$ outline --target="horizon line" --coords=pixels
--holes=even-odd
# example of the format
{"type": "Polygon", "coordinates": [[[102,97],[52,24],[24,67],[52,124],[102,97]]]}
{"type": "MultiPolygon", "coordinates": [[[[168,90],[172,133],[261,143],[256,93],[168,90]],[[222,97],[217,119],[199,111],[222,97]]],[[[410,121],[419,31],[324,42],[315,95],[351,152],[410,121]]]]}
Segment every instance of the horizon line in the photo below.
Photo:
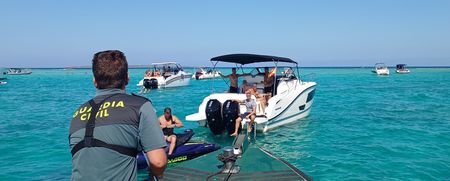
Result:
{"type": "MultiPolygon", "coordinates": [[[[71,66],[69,67],[0,67],[1,68],[7,69],[12,68],[21,68],[26,69],[24,68],[33,69],[91,69],[91,66],[71,66]]],[[[375,66],[302,66],[298,68],[372,68],[375,66]]],[[[419,65],[415,66],[406,66],[409,68],[450,68],[450,65],[430,65],[432,66],[426,65],[419,65]]],[[[149,65],[131,65],[127,68],[132,69],[141,69],[150,68],[153,66],[149,65]]],[[[209,67],[213,67],[211,66],[183,66],[183,68],[196,68],[203,67],[201,68],[209,67]]],[[[235,68],[235,66],[217,66],[217,68],[235,68]]],[[[249,68],[262,67],[264,66],[246,66],[242,68],[249,68]]],[[[388,68],[396,68],[396,66],[388,66],[388,68]]],[[[267,67],[271,67],[273,66],[269,66],[267,67]]]]}

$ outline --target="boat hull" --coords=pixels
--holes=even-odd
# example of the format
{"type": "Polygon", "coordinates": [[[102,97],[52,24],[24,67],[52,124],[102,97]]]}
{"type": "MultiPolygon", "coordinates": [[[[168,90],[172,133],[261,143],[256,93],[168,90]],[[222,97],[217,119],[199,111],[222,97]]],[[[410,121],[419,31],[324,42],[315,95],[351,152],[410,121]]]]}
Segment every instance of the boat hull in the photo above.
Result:
{"type": "MultiPolygon", "coordinates": [[[[149,77],[145,79],[156,79],[158,82],[158,88],[167,88],[184,86],[188,86],[190,82],[190,74],[183,74],[185,75],[173,76],[167,78],[161,77],[149,77]]],[[[136,85],[142,87],[144,82],[144,79],[143,79],[136,85]]]]}
{"type": "Polygon", "coordinates": [[[217,73],[215,74],[207,74],[195,75],[197,74],[192,75],[192,79],[201,80],[208,79],[212,79],[220,77],[221,76],[217,73]]]}
{"type": "Polygon", "coordinates": [[[406,69],[404,70],[396,70],[396,73],[401,74],[406,74],[410,73],[410,70],[406,69]]]}

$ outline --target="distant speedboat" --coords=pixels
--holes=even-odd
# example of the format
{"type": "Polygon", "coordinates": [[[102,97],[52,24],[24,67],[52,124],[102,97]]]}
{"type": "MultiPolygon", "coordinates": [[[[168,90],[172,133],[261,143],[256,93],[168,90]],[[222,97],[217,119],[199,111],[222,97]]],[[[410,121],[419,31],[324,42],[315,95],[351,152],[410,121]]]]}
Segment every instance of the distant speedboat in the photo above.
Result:
{"type": "Polygon", "coordinates": [[[220,77],[220,71],[215,70],[206,68],[205,69],[200,67],[199,67],[196,72],[192,77],[194,79],[199,80],[206,79],[210,79],[218,77],[220,77]]]}
{"type": "Polygon", "coordinates": [[[25,75],[30,74],[33,72],[29,69],[15,68],[11,68],[6,72],[5,73],[5,74],[10,75],[25,75]]]}
{"type": "Polygon", "coordinates": [[[4,82],[0,81],[0,85],[8,84],[6,83],[8,82],[4,82]]]}
{"type": "Polygon", "coordinates": [[[389,70],[387,66],[383,63],[376,63],[374,69],[373,68],[372,72],[377,74],[378,75],[389,75],[389,70]]]}
{"type": "Polygon", "coordinates": [[[406,64],[397,64],[396,67],[396,72],[400,74],[406,74],[410,73],[410,70],[406,68],[406,64]]]}
{"type": "Polygon", "coordinates": [[[146,74],[142,80],[136,86],[141,86],[147,89],[167,88],[170,87],[186,86],[189,85],[190,78],[192,74],[184,71],[180,64],[173,62],[164,62],[160,63],[152,63],[153,69],[148,70],[146,71],[150,74],[146,74]]]}

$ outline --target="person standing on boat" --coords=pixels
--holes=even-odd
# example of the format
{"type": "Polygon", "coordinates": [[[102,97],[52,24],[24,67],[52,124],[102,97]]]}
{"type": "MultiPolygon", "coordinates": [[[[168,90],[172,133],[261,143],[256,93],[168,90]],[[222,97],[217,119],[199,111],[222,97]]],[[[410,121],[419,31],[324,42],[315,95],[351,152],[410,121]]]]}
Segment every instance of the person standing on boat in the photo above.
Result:
{"type": "Polygon", "coordinates": [[[148,160],[151,176],[162,177],[167,163],[167,156],[164,149],[166,145],[163,134],[159,126],[155,110],[151,102],[147,98],[125,94],[125,87],[128,83],[129,79],[128,74],[128,64],[126,58],[122,52],[115,50],[97,52],[92,59],[93,83],[97,89],[95,97],[89,101],[81,105],[75,112],[71,121],[69,133],[69,140],[72,156],[72,173],[71,180],[137,180],[137,163],[136,154],[142,150],[144,151],[148,160]]]}
{"type": "Polygon", "coordinates": [[[255,119],[256,117],[256,104],[255,100],[251,99],[251,95],[252,95],[250,91],[248,91],[244,94],[246,94],[246,98],[244,101],[236,100],[235,99],[236,102],[245,104],[246,108],[246,112],[240,115],[236,120],[234,133],[229,136],[237,136],[238,132],[241,122],[242,121],[245,119],[250,119],[250,123],[247,126],[247,131],[250,132],[252,131],[252,127],[255,119]]]}
{"type": "Polygon", "coordinates": [[[270,97],[271,96],[273,95],[273,91],[274,79],[273,77],[276,71],[276,68],[269,72],[269,68],[267,67],[264,68],[265,71],[263,85],[264,83],[264,89],[263,93],[270,93],[270,97]]]}
{"type": "Polygon", "coordinates": [[[236,72],[236,68],[232,68],[232,74],[230,74],[226,76],[225,76],[219,72],[220,76],[224,78],[225,78],[225,77],[230,79],[230,84],[229,93],[238,93],[238,79],[239,77],[247,75],[248,74],[237,74],[236,72]]]}
{"type": "Polygon", "coordinates": [[[175,148],[176,144],[176,140],[177,138],[173,130],[174,130],[174,127],[183,127],[183,123],[181,122],[179,118],[174,115],[172,115],[171,108],[168,107],[164,109],[164,115],[163,115],[159,117],[160,127],[161,127],[166,141],[170,142],[169,150],[168,155],[171,155],[173,152],[175,148]]]}

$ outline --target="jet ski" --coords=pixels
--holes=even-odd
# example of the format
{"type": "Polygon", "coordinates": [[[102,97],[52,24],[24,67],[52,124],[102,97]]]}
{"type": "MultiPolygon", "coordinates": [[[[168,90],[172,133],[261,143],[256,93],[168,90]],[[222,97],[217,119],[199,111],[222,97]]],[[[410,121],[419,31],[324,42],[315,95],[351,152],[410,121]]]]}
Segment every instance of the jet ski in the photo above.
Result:
{"type": "Polygon", "coordinates": [[[0,81],[0,85],[7,84],[7,82],[4,82],[0,81]]]}
{"type": "MultiPolygon", "coordinates": [[[[173,163],[180,162],[193,159],[197,157],[220,149],[220,145],[219,144],[203,142],[189,142],[192,137],[195,133],[190,129],[184,131],[184,132],[180,134],[176,134],[177,138],[176,146],[174,151],[173,151],[172,155],[167,155],[168,159],[168,163],[173,163]]],[[[137,162],[138,169],[144,169],[148,168],[147,158],[143,151],[137,155],[137,162]]],[[[166,154],[168,151],[168,145],[166,148],[166,154]]]]}

